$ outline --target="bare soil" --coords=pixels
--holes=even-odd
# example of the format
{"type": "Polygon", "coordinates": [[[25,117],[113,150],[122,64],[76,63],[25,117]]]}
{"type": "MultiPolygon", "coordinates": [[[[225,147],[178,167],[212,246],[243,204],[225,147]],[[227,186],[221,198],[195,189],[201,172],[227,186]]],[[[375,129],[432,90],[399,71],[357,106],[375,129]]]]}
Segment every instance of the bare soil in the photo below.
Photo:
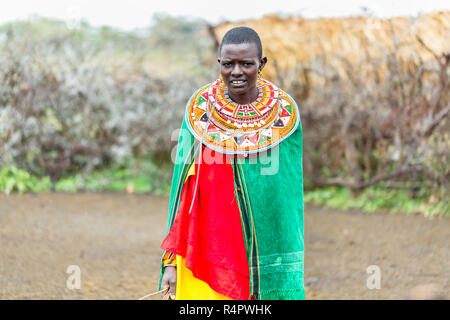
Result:
{"type": "MultiPolygon", "coordinates": [[[[0,299],[136,299],[157,290],[161,252],[159,246],[165,234],[168,204],[168,198],[120,193],[43,193],[45,194],[0,195],[0,299]],[[79,266],[81,273],[81,286],[80,290],[67,288],[66,282],[71,275],[65,271],[72,265],[79,266]]],[[[307,299],[405,299],[413,297],[450,299],[450,218],[431,219],[418,215],[386,214],[365,214],[357,211],[347,212],[312,206],[305,206],[305,282],[307,299]],[[367,273],[367,268],[372,265],[378,266],[381,276],[380,289],[369,289],[366,284],[371,274],[367,273]]]]}

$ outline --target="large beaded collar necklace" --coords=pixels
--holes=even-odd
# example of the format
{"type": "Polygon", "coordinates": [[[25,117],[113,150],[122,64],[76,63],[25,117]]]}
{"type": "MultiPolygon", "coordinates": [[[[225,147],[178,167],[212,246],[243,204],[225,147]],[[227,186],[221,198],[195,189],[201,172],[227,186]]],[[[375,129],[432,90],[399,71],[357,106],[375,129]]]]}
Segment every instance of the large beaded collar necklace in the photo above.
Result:
{"type": "Polygon", "coordinates": [[[296,130],[299,122],[298,108],[295,102],[289,95],[265,79],[259,78],[257,82],[257,99],[249,104],[242,105],[235,102],[229,97],[228,90],[225,84],[219,79],[197,91],[193,96],[187,106],[186,121],[189,129],[195,137],[208,147],[221,153],[248,156],[260,152],[264,152],[278,144],[296,130]]]}

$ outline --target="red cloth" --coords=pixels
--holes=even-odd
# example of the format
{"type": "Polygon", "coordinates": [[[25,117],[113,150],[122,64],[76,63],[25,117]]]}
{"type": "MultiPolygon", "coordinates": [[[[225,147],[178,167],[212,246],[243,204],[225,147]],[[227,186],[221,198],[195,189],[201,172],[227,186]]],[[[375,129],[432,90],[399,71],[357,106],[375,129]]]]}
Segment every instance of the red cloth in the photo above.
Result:
{"type": "Polygon", "coordinates": [[[232,165],[226,162],[221,154],[205,147],[203,147],[203,159],[199,169],[198,159],[197,158],[195,175],[189,177],[183,187],[179,210],[169,233],[160,247],[165,250],[185,257],[185,264],[192,272],[195,277],[209,284],[211,288],[217,292],[234,299],[249,299],[249,270],[239,211],[234,192],[234,181],[232,165]],[[217,160],[222,158],[222,162],[211,164],[211,156],[217,160]],[[189,211],[195,191],[196,193],[191,213],[189,211]],[[197,175],[199,175],[197,190],[195,190],[197,175]]]}

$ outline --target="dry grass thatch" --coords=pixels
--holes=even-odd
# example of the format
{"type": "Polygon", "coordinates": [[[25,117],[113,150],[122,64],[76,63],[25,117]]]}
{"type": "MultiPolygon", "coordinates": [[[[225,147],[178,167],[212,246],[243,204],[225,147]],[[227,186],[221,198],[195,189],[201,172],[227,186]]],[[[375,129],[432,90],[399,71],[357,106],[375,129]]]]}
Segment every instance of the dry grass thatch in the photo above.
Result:
{"type": "Polygon", "coordinates": [[[227,30],[240,25],[250,26],[258,32],[262,40],[264,53],[269,61],[264,70],[264,76],[291,94],[301,107],[305,146],[304,159],[305,176],[312,181],[312,185],[342,185],[358,190],[387,181],[414,182],[436,194],[446,194],[450,175],[450,155],[448,151],[448,118],[450,114],[449,74],[450,68],[450,11],[441,11],[414,17],[397,17],[389,19],[381,19],[372,17],[326,18],[307,20],[300,17],[281,18],[273,15],[238,23],[224,23],[215,27],[212,32],[218,44],[227,30]],[[432,190],[424,185],[425,179],[436,189],[432,190]]]}
{"type": "MultiPolygon", "coordinates": [[[[395,49],[399,61],[414,64],[421,60],[428,60],[434,57],[431,51],[439,56],[450,53],[450,11],[441,11],[414,17],[398,17],[387,19],[368,17],[304,19],[300,17],[281,18],[274,15],[269,15],[262,18],[236,23],[222,23],[214,28],[216,39],[220,41],[227,30],[233,27],[243,25],[251,27],[258,32],[262,40],[264,53],[270,60],[264,72],[266,78],[274,79],[277,70],[283,70],[301,64],[309,62],[318,56],[337,56],[345,58],[345,61],[357,62],[363,59],[382,57],[385,52],[395,49]],[[417,41],[417,37],[422,39],[428,49],[417,41]]],[[[337,63],[334,67],[341,75],[345,74],[343,64],[337,63]]]]}

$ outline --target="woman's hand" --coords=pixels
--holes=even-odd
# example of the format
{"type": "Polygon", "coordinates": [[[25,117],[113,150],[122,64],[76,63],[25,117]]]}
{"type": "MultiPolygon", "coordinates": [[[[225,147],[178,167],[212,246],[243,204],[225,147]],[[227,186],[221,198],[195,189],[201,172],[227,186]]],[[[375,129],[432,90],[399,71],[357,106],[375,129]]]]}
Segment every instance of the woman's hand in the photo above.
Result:
{"type": "Polygon", "coordinates": [[[161,284],[161,289],[169,288],[169,297],[172,301],[173,300],[175,299],[175,294],[177,278],[177,271],[175,266],[166,266],[164,272],[161,284]]]}

